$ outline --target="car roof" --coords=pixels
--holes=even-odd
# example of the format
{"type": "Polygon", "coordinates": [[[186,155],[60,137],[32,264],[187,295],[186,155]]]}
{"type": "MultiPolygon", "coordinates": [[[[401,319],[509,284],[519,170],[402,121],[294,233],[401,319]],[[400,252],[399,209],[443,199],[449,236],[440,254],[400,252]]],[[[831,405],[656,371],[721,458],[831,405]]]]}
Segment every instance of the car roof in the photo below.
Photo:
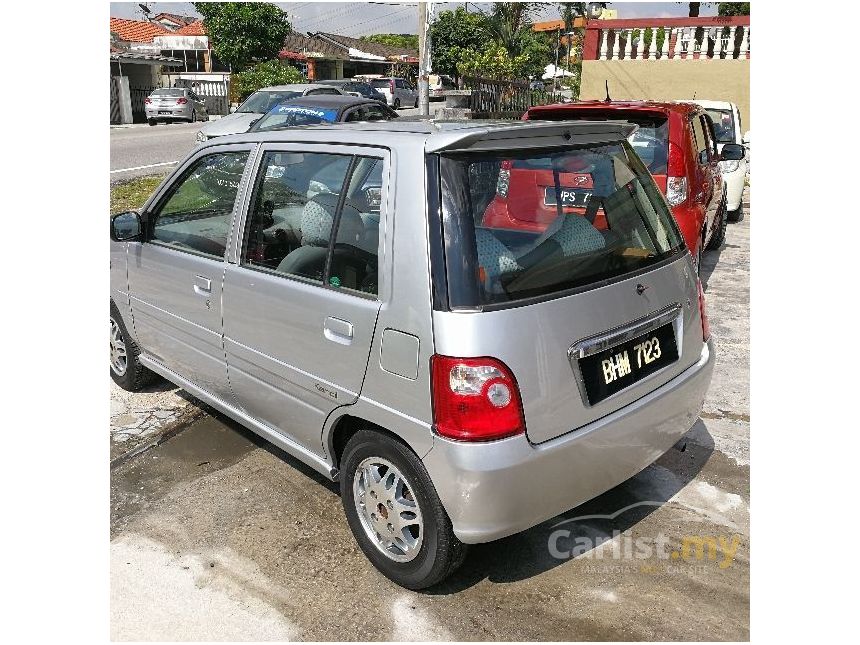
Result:
{"type": "Polygon", "coordinates": [[[705,108],[718,109],[733,109],[736,105],[728,101],[693,99],[685,99],[684,102],[696,104],[705,108]]]}
{"type": "MultiPolygon", "coordinates": [[[[207,147],[221,144],[304,141],[358,144],[379,146],[381,132],[388,133],[387,142],[405,138],[423,141],[426,152],[436,152],[444,150],[505,150],[511,148],[546,147],[580,143],[602,144],[626,140],[638,127],[623,121],[591,121],[583,120],[564,122],[497,120],[464,120],[416,119],[402,118],[389,121],[326,124],[223,136],[202,145],[207,147]]],[[[304,99],[293,99],[288,103],[297,103],[304,99]]],[[[357,102],[373,103],[366,100],[357,102]]]]}
{"type": "Polygon", "coordinates": [[[529,114],[539,114],[544,111],[591,109],[603,109],[609,111],[618,110],[616,111],[631,112],[639,111],[646,112],[660,112],[665,113],[674,112],[684,115],[700,110],[700,106],[691,103],[676,101],[619,101],[588,100],[572,103],[566,103],[536,106],[529,109],[529,114]]]}

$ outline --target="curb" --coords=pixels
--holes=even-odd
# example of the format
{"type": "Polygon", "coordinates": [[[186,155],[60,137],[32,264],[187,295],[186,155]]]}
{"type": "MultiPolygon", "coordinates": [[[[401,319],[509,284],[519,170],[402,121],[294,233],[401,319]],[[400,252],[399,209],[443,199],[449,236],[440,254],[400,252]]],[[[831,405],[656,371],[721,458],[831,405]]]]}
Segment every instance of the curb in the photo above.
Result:
{"type": "Polygon", "coordinates": [[[207,410],[202,407],[205,404],[200,403],[199,405],[190,404],[180,416],[180,417],[160,430],[158,434],[147,441],[126,452],[121,454],[110,461],[110,469],[112,470],[128,461],[161,444],[182,432],[195,421],[207,414],[207,410]]]}

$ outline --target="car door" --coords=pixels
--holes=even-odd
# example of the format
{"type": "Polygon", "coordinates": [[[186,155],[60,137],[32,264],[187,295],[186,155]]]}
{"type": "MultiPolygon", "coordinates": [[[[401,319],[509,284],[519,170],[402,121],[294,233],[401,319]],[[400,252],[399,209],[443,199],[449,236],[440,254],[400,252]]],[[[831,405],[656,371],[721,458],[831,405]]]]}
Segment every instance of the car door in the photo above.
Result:
{"type": "Polygon", "coordinates": [[[135,332],[142,351],[176,374],[191,381],[216,397],[229,400],[222,336],[221,294],[226,252],[238,196],[241,191],[251,144],[220,147],[201,151],[184,164],[171,181],[160,190],[143,213],[146,231],[143,242],[130,243],[128,269],[130,301],[135,332]]]}
{"type": "Polygon", "coordinates": [[[706,230],[706,241],[710,238],[717,210],[718,202],[715,195],[716,181],[715,173],[720,173],[712,157],[712,146],[706,133],[707,125],[701,114],[697,113],[691,117],[691,127],[694,141],[695,159],[695,175],[691,184],[694,201],[703,208],[706,230]]]}
{"type": "Polygon", "coordinates": [[[248,414],[317,455],[325,455],[321,432],[325,419],[334,408],[356,401],[362,386],[379,308],[377,264],[379,255],[380,203],[385,203],[382,178],[388,176],[388,155],[378,149],[323,145],[264,144],[243,222],[236,231],[235,255],[226,267],[223,298],[225,343],[229,380],[237,402],[248,414]]]}
{"type": "Polygon", "coordinates": [[[716,225],[719,212],[725,190],[725,184],[719,162],[719,155],[715,132],[714,124],[711,116],[705,112],[700,116],[706,141],[709,174],[711,183],[711,199],[709,205],[709,209],[711,216],[711,221],[716,225]]]}

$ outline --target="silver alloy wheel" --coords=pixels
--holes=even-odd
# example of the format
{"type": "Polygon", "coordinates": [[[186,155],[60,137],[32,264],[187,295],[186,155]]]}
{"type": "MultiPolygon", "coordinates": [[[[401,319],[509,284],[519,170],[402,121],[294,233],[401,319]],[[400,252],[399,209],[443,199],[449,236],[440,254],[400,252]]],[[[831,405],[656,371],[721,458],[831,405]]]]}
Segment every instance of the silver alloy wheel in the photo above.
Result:
{"type": "Polygon", "coordinates": [[[121,330],[119,325],[115,319],[111,316],[110,323],[110,358],[111,368],[117,376],[123,376],[127,369],[127,359],[128,361],[126,346],[123,340],[121,330]]]}
{"type": "Polygon", "coordinates": [[[366,534],[374,545],[385,555],[396,562],[409,562],[417,556],[421,548],[424,532],[422,515],[409,482],[392,463],[381,457],[369,457],[360,463],[354,475],[353,494],[356,510],[366,534]]]}

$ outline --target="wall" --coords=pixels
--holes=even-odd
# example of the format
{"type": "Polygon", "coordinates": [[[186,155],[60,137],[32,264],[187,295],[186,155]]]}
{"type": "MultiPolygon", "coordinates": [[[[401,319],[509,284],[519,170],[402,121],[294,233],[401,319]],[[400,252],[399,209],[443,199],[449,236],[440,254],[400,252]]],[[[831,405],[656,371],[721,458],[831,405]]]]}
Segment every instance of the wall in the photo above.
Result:
{"type": "Polygon", "coordinates": [[[635,100],[639,99],[662,100],[700,99],[730,101],[736,103],[740,111],[744,131],[751,129],[750,112],[750,60],[682,60],[587,60],[582,62],[582,81],[580,95],[581,100],[605,98],[605,80],[609,82],[610,97],[615,100],[635,100]]]}

